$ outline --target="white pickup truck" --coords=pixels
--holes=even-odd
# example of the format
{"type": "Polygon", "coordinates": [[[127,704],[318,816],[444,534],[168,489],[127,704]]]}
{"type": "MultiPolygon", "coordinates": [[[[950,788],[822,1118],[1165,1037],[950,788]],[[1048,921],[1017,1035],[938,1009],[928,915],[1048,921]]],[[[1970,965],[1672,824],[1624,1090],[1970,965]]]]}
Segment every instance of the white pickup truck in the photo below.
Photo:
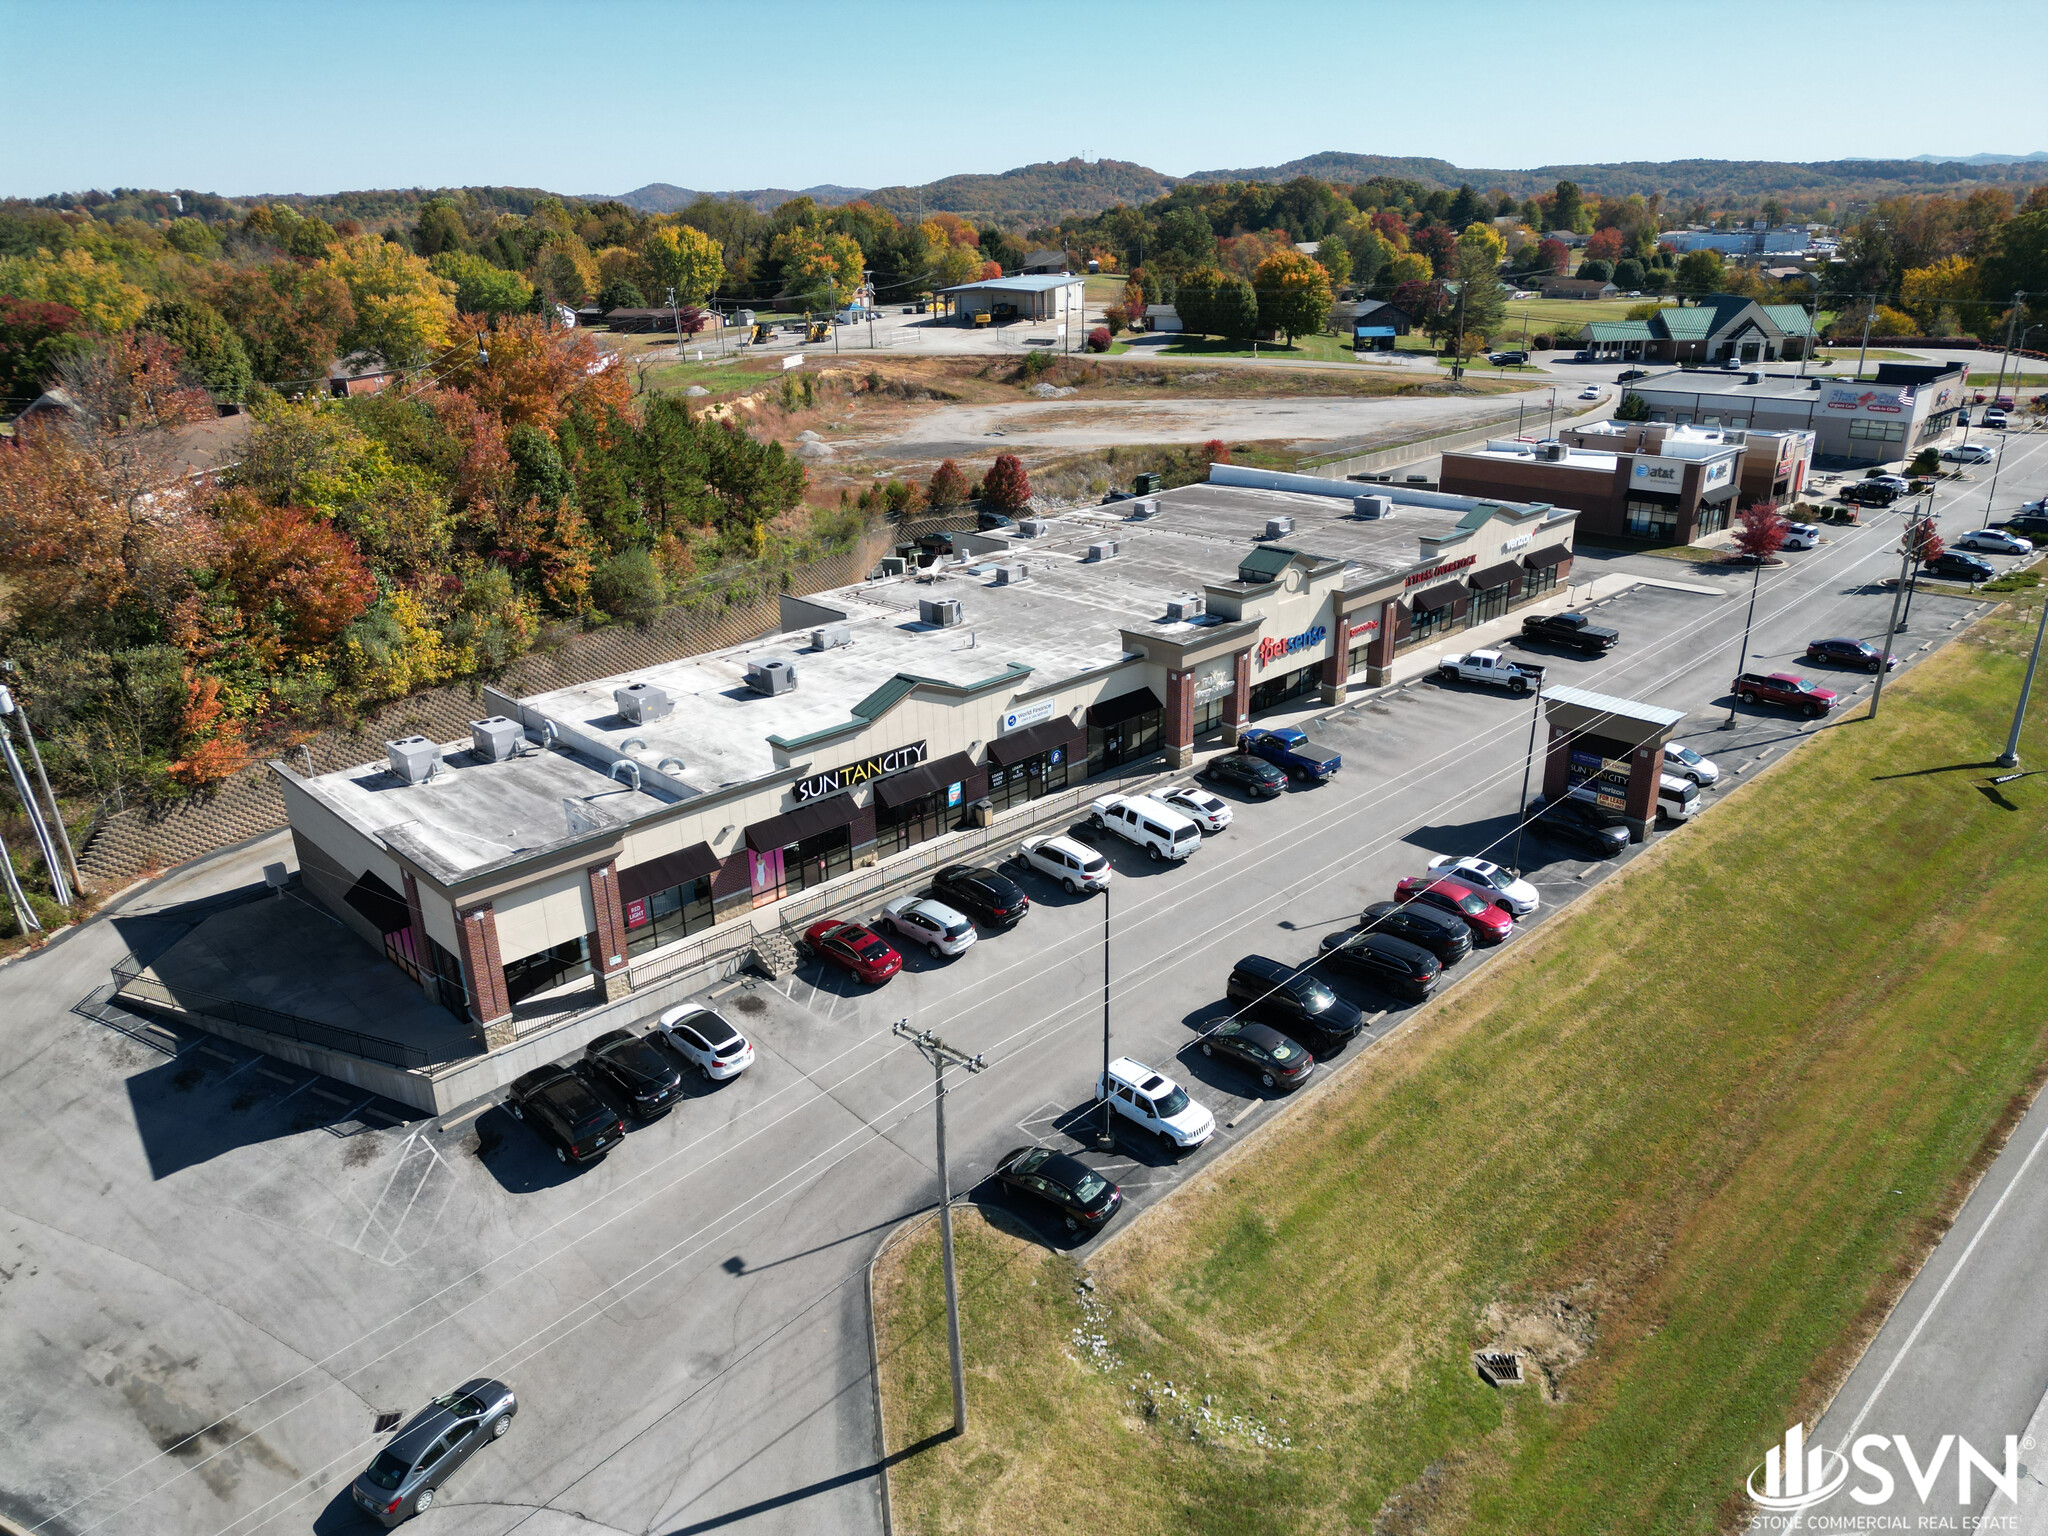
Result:
{"type": "Polygon", "coordinates": [[[1088,816],[1095,827],[1113,832],[1145,850],[1156,861],[1185,859],[1200,847],[1202,832],[1194,820],[1184,812],[1148,797],[1128,797],[1111,793],[1092,802],[1088,816]]]}
{"type": "Polygon", "coordinates": [[[1510,661],[1499,652],[1491,650],[1476,650],[1468,653],[1444,656],[1439,662],[1438,675],[1443,681],[1460,680],[1504,688],[1519,694],[1541,686],[1546,670],[1540,665],[1510,661]]]}

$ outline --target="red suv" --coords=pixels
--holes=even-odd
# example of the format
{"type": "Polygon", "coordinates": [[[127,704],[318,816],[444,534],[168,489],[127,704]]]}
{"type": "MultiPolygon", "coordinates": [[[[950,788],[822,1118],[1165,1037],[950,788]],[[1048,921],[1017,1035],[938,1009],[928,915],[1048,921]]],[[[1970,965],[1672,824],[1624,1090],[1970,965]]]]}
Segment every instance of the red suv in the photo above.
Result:
{"type": "Polygon", "coordinates": [[[811,926],[805,933],[805,941],[819,958],[843,969],[867,984],[880,984],[902,970],[903,958],[894,948],[863,925],[827,918],[811,926]]]}
{"type": "Polygon", "coordinates": [[[1791,673],[1767,674],[1743,673],[1736,679],[1732,690],[1743,703],[1769,702],[1798,709],[1812,717],[1824,715],[1838,704],[1838,693],[1791,673]]]}
{"type": "Polygon", "coordinates": [[[1433,878],[1427,875],[1405,878],[1396,887],[1395,900],[1403,903],[1417,902],[1438,908],[1462,919],[1470,929],[1475,943],[1491,945],[1503,942],[1515,931],[1512,916],[1494,904],[1493,898],[1455,880],[1433,878]]]}

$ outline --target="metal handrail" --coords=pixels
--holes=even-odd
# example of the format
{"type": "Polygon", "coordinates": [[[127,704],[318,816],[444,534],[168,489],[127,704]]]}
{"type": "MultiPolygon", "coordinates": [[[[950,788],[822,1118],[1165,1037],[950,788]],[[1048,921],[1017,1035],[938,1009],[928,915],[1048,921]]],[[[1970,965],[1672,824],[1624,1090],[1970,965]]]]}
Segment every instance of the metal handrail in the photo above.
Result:
{"type": "Polygon", "coordinates": [[[130,953],[112,966],[116,997],[126,1005],[158,1008],[177,1017],[216,1021],[269,1036],[338,1051],[401,1068],[412,1069],[428,1066],[433,1058],[427,1051],[277,1010],[181,986],[174,990],[152,974],[130,953]]]}

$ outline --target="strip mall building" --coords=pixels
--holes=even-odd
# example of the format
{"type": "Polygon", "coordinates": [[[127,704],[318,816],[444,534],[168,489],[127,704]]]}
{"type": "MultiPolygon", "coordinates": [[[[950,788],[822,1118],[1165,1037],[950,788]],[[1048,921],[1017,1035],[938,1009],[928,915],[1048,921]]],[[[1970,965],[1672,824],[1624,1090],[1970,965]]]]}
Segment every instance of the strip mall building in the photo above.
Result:
{"type": "Polygon", "coordinates": [[[777,903],[852,870],[1012,812],[1045,795],[1145,759],[1186,766],[1203,740],[1229,741],[1263,713],[1305,703],[1340,704],[1350,688],[1384,683],[1397,654],[1551,593],[1569,574],[1576,511],[1395,488],[1366,497],[1348,482],[1214,466],[1209,483],[1026,524],[1015,533],[960,535],[955,559],[783,604],[783,632],[745,645],[531,698],[484,691],[488,715],[464,742],[394,741],[387,760],[310,778],[277,763],[305,888],[496,1048],[513,1039],[515,1005],[586,991],[608,1002],[660,971],[664,953],[733,922],[773,928],[777,903]]]}

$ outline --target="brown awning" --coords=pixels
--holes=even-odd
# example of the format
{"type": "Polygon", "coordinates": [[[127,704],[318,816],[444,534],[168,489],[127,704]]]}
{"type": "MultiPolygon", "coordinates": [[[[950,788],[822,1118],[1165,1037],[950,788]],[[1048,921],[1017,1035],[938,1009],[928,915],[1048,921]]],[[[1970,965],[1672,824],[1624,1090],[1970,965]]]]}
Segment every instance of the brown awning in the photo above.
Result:
{"type": "Polygon", "coordinates": [[[617,876],[621,900],[631,901],[690,882],[715,872],[722,862],[708,844],[701,842],[620,871],[617,876]]]}
{"type": "Polygon", "coordinates": [[[796,807],[789,812],[749,826],[744,834],[748,847],[758,852],[784,848],[825,831],[850,824],[859,811],[850,793],[842,793],[796,807]]]}
{"type": "Polygon", "coordinates": [[[1090,728],[1105,729],[1148,712],[1160,712],[1163,706],[1150,688],[1140,688],[1088,707],[1087,721],[1090,728]]]}
{"type": "Polygon", "coordinates": [[[1453,581],[1429,588],[1415,595],[1411,602],[1411,610],[1415,612],[1434,611],[1450,607],[1458,596],[1465,595],[1466,590],[1462,582],[1453,581]]]}
{"type": "Polygon", "coordinates": [[[1478,571],[1467,578],[1470,588],[1475,591],[1506,585],[1523,575],[1523,567],[1515,561],[1508,561],[1478,571]]]}
{"type": "Polygon", "coordinates": [[[1524,557],[1524,564],[1532,569],[1556,564],[1572,557],[1573,551],[1570,546],[1558,545],[1534,551],[1524,557]]]}
{"type": "Polygon", "coordinates": [[[881,805],[894,809],[910,801],[956,782],[965,782],[976,770],[972,759],[967,753],[957,753],[881,779],[876,786],[876,796],[881,805]]]}
{"type": "Polygon", "coordinates": [[[1056,747],[1064,746],[1078,739],[1080,731],[1067,715],[1062,714],[1031,727],[998,737],[989,743],[988,758],[995,766],[1006,768],[1056,747]]]}

